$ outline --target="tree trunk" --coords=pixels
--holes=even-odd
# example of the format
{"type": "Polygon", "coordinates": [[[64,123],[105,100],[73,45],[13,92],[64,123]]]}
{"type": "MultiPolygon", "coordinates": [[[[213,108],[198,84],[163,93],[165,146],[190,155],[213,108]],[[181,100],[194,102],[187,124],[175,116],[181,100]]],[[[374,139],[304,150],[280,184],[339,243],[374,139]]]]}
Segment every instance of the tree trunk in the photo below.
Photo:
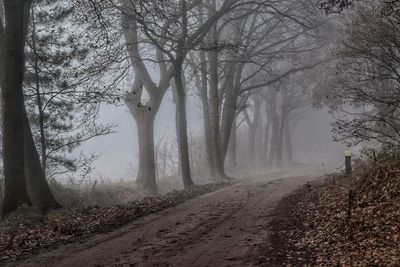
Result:
{"type": "Polygon", "coordinates": [[[154,138],[154,121],[161,104],[165,91],[160,89],[156,94],[156,88],[151,88],[149,91],[151,92],[150,99],[146,105],[141,103],[143,91],[143,84],[140,77],[135,77],[131,92],[125,95],[125,102],[130,111],[135,121],[137,130],[139,151],[139,167],[138,174],[136,178],[136,183],[144,190],[151,195],[156,195],[158,192],[156,180],[156,166],[154,138]]]}
{"type": "Polygon", "coordinates": [[[142,113],[135,117],[137,127],[139,148],[139,169],[137,178],[136,183],[149,193],[155,196],[158,192],[156,181],[156,169],[154,143],[154,115],[152,112],[144,110],[142,113]]]}
{"type": "Polygon", "coordinates": [[[236,122],[236,118],[235,116],[235,121],[231,131],[231,133],[228,148],[228,164],[231,168],[236,169],[238,168],[237,155],[237,131],[236,122]]]}
{"type": "MultiPolygon", "coordinates": [[[[219,108],[219,104],[218,81],[218,53],[215,49],[209,53],[210,89],[210,110],[211,136],[213,156],[214,162],[215,174],[218,179],[224,178],[226,176],[224,170],[224,165],[222,160],[220,140],[220,131],[219,108]]],[[[212,27],[215,28],[215,26],[212,27]]]]}
{"type": "Polygon", "coordinates": [[[264,150],[263,157],[263,162],[266,163],[268,159],[268,154],[270,138],[270,120],[267,111],[267,122],[264,131],[264,139],[263,152],[264,150]]]}
{"type": "MultiPolygon", "coordinates": [[[[201,76],[197,75],[198,84],[202,106],[203,120],[204,128],[203,126],[205,141],[205,145],[206,145],[205,149],[207,157],[207,162],[210,174],[213,179],[216,179],[214,161],[214,156],[212,150],[211,124],[210,117],[210,109],[208,101],[208,74],[206,57],[206,53],[203,49],[199,51],[200,63],[200,75],[201,76]]],[[[202,26],[204,22],[204,10],[203,6],[199,6],[199,18],[202,26]]]]}
{"type": "Polygon", "coordinates": [[[3,63],[4,77],[4,82],[2,86],[3,108],[3,159],[5,182],[5,191],[3,205],[3,216],[11,212],[24,204],[31,204],[26,189],[24,163],[24,108],[23,91],[24,65],[25,61],[24,54],[24,16],[25,0],[4,0],[6,22],[5,33],[5,54],[3,63]]]}
{"type": "MultiPolygon", "coordinates": [[[[220,122],[220,111],[219,82],[218,61],[219,53],[217,49],[214,49],[208,53],[209,70],[210,80],[210,94],[209,98],[210,106],[210,121],[212,149],[214,164],[215,174],[217,179],[221,179],[226,177],[224,169],[224,162],[222,159],[221,149],[220,122]]],[[[218,36],[217,23],[215,23],[210,27],[209,38],[211,44],[218,44],[218,36]]],[[[212,14],[216,11],[217,1],[211,0],[212,14]]]]}
{"type": "Polygon", "coordinates": [[[270,94],[270,110],[271,128],[272,132],[270,149],[268,161],[268,165],[272,166],[274,163],[277,157],[277,153],[279,140],[279,120],[277,112],[277,92],[275,89],[271,89],[270,94]]]}
{"type": "MultiPolygon", "coordinates": [[[[40,93],[40,79],[38,61],[38,57],[35,37],[36,31],[35,23],[35,19],[36,18],[32,17],[32,39],[31,37],[32,45],[32,49],[34,53],[34,62],[35,86],[35,91],[37,100],[37,104],[39,119],[40,138],[41,150],[41,165],[46,178],[47,162],[47,148],[45,132],[44,127],[44,114],[41,94],[40,93]]],[[[33,15],[33,9],[32,12],[33,15]]]]}
{"type": "Polygon", "coordinates": [[[277,148],[277,162],[278,166],[282,166],[283,162],[283,145],[284,135],[288,111],[288,105],[289,105],[288,101],[287,90],[283,90],[281,94],[282,98],[281,105],[279,132],[279,136],[277,148]]]}
{"type": "Polygon", "coordinates": [[[34,142],[25,109],[23,95],[23,82],[25,67],[25,56],[24,49],[31,1],[20,0],[22,1],[6,0],[4,3],[6,18],[6,28],[4,34],[4,59],[0,62],[7,62],[7,65],[1,64],[1,71],[3,75],[2,84],[2,94],[4,106],[3,115],[3,157],[5,180],[5,190],[2,213],[3,217],[23,204],[34,205],[41,213],[45,213],[52,208],[57,208],[61,206],[55,201],[45,178],[34,142]]]}
{"type": "Polygon", "coordinates": [[[253,167],[257,166],[256,165],[256,160],[259,150],[256,146],[256,142],[257,143],[261,141],[260,133],[259,129],[261,125],[261,112],[262,102],[260,98],[256,95],[255,94],[252,98],[254,103],[253,121],[251,121],[251,119],[249,115],[247,110],[244,111],[245,117],[249,128],[248,129],[248,141],[247,139],[248,145],[248,155],[249,165],[253,167]]]}
{"type": "MultiPolygon", "coordinates": [[[[62,207],[55,199],[47,182],[45,173],[46,165],[46,147],[44,131],[44,117],[41,99],[39,93],[38,105],[40,112],[42,144],[45,148],[42,148],[42,164],[40,161],[39,155],[36,147],[34,141],[25,107],[23,109],[24,121],[23,119],[24,137],[25,177],[28,195],[36,208],[43,214],[47,213],[51,209],[56,209],[62,207]]],[[[25,43],[28,29],[32,0],[25,1],[24,20],[24,45],[25,43]]],[[[38,66],[34,67],[38,70],[38,66]]]]}
{"type": "Polygon", "coordinates": [[[38,152],[35,146],[31,130],[26,112],[24,107],[23,113],[24,111],[24,155],[25,171],[25,175],[27,190],[29,196],[32,202],[37,209],[43,214],[52,209],[61,208],[60,204],[55,200],[47,182],[44,172],[42,168],[38,152]]]}
{"type": "Polygon", "coordinates": [[[255,143],[256,131],[256,127],[253,125],[249,125],[248,132],[248,144],[247,142],[248,156],[249,166],[254,167],[255,161],[255,143]]]}
{"type": "Polygon", "coordinates": [[[289,123],[289,119],[286,119],[285,130],[285,148],[287,160],[288,164],[292,165],[294,163],[293,158],[293,153],[291,141],[291,137],[289,123]]]}
{"type": "Polygon", "coordinates": [[[187,124],[186,111],[186,101],[185,90],[183,85],[182,76],[182,66],[178,63],[175,67],[175,78],[176,96],[177,100],[176,103],[177,123],[177,127],[178,131],[177,134],[178,138],[179,156],[180,161],[181,171],[183,182],[185,189],[190,188],[193,184],[190,168],[189,154],[188,145],[187,124]]]}
{"type": "Polygon", "coordinates": [[[226,158],[229,142],[231,133],[235,118],[237,106],[237,94],[232,89],[228,91],[223,104],[223,111],[221,125],[221,143],[222,159],[225,160],[226,158]]]}
{"type": "Polygon", "coordinates": [[[232,77],[235,81],[232,88],[227,88],[225,98],[222,109],[221,132],[221,151],[223,163],[225,161],[227,153],[230,137],[231,132],[233,127],[236,115],[237,108],[238,94],[240,88],[241,78],[243,70],[243,64],[240,65],[235,72],[236,77],[232,77]]]}
{"type": "Polygon", "coordinates": [[[285,116],[282,114],[279,126],[279,132],[277,141],[276,159],[277,166],[281,167],[283,164],[283,138],[285,122],[285,116]]]}
{"type": "Polygon", "coordinates": [[[206,150],[208,166],[210,171],[211,176],[215,177],[214,156],[212,152],[212,143],[211,130],[210,113],[208,99],[208,84],[207,73],[206,56],[204,51],[200,51],[201,71],[201,85],[200,83],[201,90],[200,94],[201,96],[202,108],[204,127],[204,133],[206,145],[205,151],[206,150]]]}
{"type": "MultiPolygon", "coordinates": [[[[221,134],[220,132],[221,154],[222,162],[225,162],[233,126],[236,127],[237,104],[242,82],[242,76],[244,69],[245,63],[238,63],[237,52],[233,52],[228,55],[228,62],[224,72],[225,86],[223,91],[224,97],[224,102],[221,108],[221,134]]],[[[231,21],[230,34],[229,38],[232,43],[241,43],[241,26],[244,20],[241,19],[237,20],[231,21]]]]}

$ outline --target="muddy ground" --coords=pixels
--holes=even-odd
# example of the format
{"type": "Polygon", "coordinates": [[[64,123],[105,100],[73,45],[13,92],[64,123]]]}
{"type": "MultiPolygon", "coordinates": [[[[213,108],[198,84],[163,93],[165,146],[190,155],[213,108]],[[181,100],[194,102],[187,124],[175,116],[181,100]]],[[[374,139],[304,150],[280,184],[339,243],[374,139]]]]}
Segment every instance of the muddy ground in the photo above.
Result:
{"type": "MultiPolygon", "coordinates": [[[[283,198],[307,182],[323,174],[319,168],[308,167],[302,169],[278,172],[269,174],[243,178],[236,183],[232,185],[189,201],[180,205],[137,220],[130,224],[111,233],[98,235],[88,240],[77,243],[67,245],[59,249],[37,255],[17,264],[17,266],[167,266],[247,266],[264,265],[268,266],[269,256],[264,248],[270,243],[270,223],[276,216],[276,206],[283,198]]],[[[274,262],[274,266],[279,265],[278,261],[274,262]]]]}

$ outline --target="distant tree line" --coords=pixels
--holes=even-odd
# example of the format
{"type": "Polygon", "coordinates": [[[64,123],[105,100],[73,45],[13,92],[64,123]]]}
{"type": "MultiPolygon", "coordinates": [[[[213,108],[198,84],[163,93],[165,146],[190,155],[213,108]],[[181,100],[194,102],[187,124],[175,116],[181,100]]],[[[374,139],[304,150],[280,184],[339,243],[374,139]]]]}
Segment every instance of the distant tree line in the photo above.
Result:
{"type": "Polygon", "coordinates": [[[83,175],[88,172],[95,154],[71,159],[69,153],[86,140],[112,132],[113,125],[97,125],[96,120],[101,103],[125,102],[135,121],[138,133],[139,167],[136,183],[150,194],[157,194],[156,153],[154,138],[155,119],[167,92],[172,92],[176,108],[176,124],[179,170],[185,189],[193,186],[186,109],[188,92],[193,92],[199,97],[202,107],[205,150],[209,175],[216,181],[227,179],[226,166],[237,166],[237,145],[238,128],[247,126],[246,150],[249,164],[282,165],[284,161],[292,163],[291,133],[296,125],[296,115],[309,103],[313,82],[312,70],[327,63],[326,48],[330,41],[325,34],[330,21],[309,1],[240,0],[118,1],[69,1],[56,0],[48,1],[2,0],[1,5],[0,41],[1,59],[0,77],[3,100],[3,151],[4,187],[3,216],[23,205],[32,205],[43,213],[60,206],[54,198],[48,184],[48,179],[81,169],[83,175]],[[129,90],[121,90],[123,85],[128,83],[129,90]]]}

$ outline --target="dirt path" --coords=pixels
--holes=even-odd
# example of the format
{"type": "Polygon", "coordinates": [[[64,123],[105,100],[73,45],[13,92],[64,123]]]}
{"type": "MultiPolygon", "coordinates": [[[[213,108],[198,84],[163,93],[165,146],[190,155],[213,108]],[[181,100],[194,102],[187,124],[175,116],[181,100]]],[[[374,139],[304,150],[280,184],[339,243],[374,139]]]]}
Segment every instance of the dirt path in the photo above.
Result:
{"type": "Polygon", "coordinates": [[[42,254],[18,264],[18,266],[162,266],[240,266],[249,265],[263,255],[257,255],[257,249],[268,237],[267,225],[271,217],[273,209],[281,198],[299,186],[321,174],[315,169],[304,169],[300,172],[284,172],[242,179],[236,184],[189,201],[183,204],[149,216],[142,218],[127,226],[111,233],[100,235],[81,243],[68,245],[46,254],[42,254]]]}

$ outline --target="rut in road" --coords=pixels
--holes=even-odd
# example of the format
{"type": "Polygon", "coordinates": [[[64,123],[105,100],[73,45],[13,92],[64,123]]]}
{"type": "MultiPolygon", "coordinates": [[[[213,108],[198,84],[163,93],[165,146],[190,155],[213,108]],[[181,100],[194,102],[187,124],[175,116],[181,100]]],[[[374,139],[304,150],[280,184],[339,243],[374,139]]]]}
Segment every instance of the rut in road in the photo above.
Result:
{"type": "Polygon", "coordinates": [[[112,233],[99,235],[83,243],[73,244],[64,247],[36,257],[19,264],[18,266],[192,266],[238,266],[251,265],[250,261],[266,255],[259,255],[258,247],[268,240],[268,224],[273,216],[272,211],[282,197],[321,174],[314,169],[308,169],[303,171],[287,172],[243,178],[235,184],[192,200],[180,205],[140,219],[112,233]]]}

